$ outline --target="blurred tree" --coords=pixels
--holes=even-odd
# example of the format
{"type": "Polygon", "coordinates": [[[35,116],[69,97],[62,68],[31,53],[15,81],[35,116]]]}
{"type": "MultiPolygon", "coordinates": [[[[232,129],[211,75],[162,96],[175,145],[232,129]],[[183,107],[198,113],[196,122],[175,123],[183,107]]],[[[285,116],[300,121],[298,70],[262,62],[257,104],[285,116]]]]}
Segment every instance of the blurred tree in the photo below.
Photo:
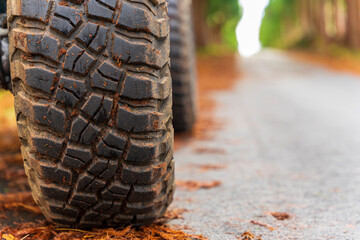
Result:
{"type": "Polygon", "coordinates": [[[264,46],[278,47],[283,48],[294,47],[304,47],[326,45],[337,45],[360,49],[360,0],[270,0],[270,4],[266,10],[260,34],[261,41],[264,46]]]}
{"type": "Polygon", "coordinates": [[[194,17],[196,41],[198,47],[202,48],[206,47],[210,45],[221,45],[231,50],[236,50],[237,48],[236,31],[235,31],[242,14],[242,10],[239,4],[238,0],[193,0],[194,17]]]}
{"type": "Polygon", "coordinates": [[[296,0],[271,0],[267,8],[266,8],[264,17],[260,31],[260,38],[262,45],[268,47],[268,46],[281,48],[286,47],[292,42],[292,39],[294,35],[293,31],[295,30],[294,26],[298,25],[296,23],[297,19],[295,14],[296,12],[296,0]]]}

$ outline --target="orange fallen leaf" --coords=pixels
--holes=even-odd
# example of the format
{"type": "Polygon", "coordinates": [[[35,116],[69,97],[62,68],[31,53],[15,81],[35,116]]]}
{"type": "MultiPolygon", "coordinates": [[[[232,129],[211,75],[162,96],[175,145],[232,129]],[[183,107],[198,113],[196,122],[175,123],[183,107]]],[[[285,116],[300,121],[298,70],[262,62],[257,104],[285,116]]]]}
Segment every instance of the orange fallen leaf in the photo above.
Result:
{"type": "Polygon", "coordinates": [[[200,189],[208,189],[220,186],[222,182],[218,181],[202,182],[198,181],[193,181],[191,180],[187,181],[177,180],[176,182],[176,186],[187,190],[192,191],[200,189]]]}
{"type": "Polygon", "coordinates": [[[253,220],[249,222],[255,225],[258,225],[259,226],[268,228],[271,232],[272,230],[273,232],[274,228],[266,224],[255,221],[254,222],[253,220]]]}
{"type": "Polygon", "coordinates": [[[290,218],[291,217],[288,213],[274,212],[269,213],[278,220],[281,220],[282,221],[290,218]]]}

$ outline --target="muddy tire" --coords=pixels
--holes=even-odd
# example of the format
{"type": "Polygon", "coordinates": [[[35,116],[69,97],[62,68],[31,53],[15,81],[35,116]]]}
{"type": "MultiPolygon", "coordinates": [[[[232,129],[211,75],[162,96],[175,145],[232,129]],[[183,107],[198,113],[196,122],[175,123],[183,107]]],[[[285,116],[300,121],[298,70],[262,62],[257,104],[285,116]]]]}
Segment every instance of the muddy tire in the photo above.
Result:
{"type": "Polygon", "coordinates": [[[172,90],[169,66],[169,27],[167,17],[167,8],[165,0],[120,1],[115,0],[8,0],[8,14],[11,72],[18,128],[25,168],[34,197],[47,219],[63,226],[85,228],[125,225],[129,224],[140,225],[149,223],[163,214],[172,200],[174,176],[172,111],[172,90]]]}
{"type": "Polygon", "coordinates": [[[191,130],[196,120],[196,97],[197,89],[196,68],[195,49],[192,16],[192,0],[167,0],[169,4],[170,29],[171,47],[170,57],[171,59],[171,72],[173,83],[173,101],[174,123],[175,131],[180,132],[191,130]]]}

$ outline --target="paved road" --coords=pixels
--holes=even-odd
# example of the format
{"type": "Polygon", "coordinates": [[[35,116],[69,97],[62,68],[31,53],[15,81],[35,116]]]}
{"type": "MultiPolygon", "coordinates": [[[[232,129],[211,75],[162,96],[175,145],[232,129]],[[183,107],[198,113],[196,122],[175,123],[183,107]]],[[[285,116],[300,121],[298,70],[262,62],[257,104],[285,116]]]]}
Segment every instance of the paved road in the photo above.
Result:
{"type": "Polygon", "coordinates": [[[265,239],[302,239],[306,240],[329,239],[360,239],[360,76],[336,72],[296,61],[280,53],[267,51],[248,59],[242,60],[239,64],[245,74],[230,91],[217,92],[214,96],[218,104],[214,117],[224,122],[221,129],[215,132],[215,138],[206,140],[190,140],[188,144],[178,149],[175,155],[177,162],[177,179],[203,181],[218,180],[223,183],[220,187],[194,191],[178,188],[173,207],[187,209],[183,219],[173,221],[174,224],[185,225],[211,239],[236,239],[245,231],[249,231],[265,239]],[[292,219],[280,221],[269,215],[273,211],[290,213],[292,219]],[[198,165],[218,164],[225,168],[202,171],[198,165]],[[265,227],[253,224],[251,220],[276,228],[272,231],[265,227]]]}

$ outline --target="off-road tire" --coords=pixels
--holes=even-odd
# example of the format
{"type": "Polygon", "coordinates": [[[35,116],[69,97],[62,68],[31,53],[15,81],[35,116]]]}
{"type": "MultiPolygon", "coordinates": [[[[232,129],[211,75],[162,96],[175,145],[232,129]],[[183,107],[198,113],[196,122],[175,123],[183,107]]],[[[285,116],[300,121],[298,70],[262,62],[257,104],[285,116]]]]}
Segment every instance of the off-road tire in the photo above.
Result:
{"type": "Polygon", "coordinates": [[[149,223],[162,215],[172,200],[174,181],[172,108],[172,95],[169,56],[169,27],[167,17],[167,3],[163,0],[8,0],[8,15],[11,71],[19,136],[21,141],[25,168],[34,197],[46,218],[62,226],[85,228],[125,225],[129,224],[140,225],[149,223]]]}
{"type": "Polygon", "coordinates": [[[194,38],[192,12],[192,0],[167,0],[169,4],[170,30],[171,48],[170,54],[171,62],[171,70],[173,85],[173,101],[174,123],[175,131],[180,132],[191,130],[195,122],[196,118],[197,104],[196,105],[197,87],[196,66],[194,38]]]}

